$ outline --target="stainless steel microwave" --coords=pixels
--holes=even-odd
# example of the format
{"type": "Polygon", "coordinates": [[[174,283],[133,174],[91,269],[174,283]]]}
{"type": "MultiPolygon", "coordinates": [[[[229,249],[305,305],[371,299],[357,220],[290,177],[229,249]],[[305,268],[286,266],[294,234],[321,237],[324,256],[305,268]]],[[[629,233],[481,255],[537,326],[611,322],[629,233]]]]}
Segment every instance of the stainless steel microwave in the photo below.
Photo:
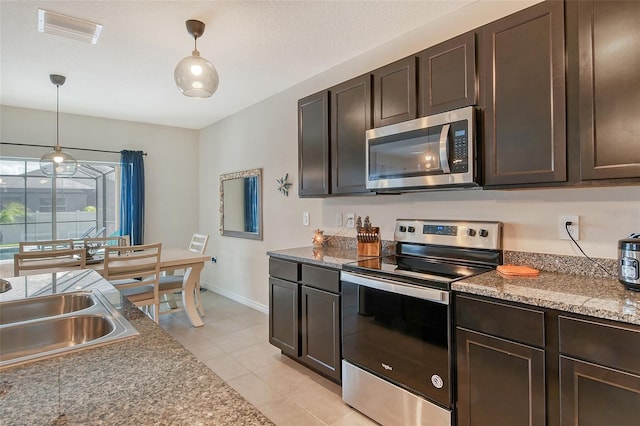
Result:
{"type": "Polygon", "coordinates": [[[476,110],[473,106],[454,110],[366,131],[366,187],[379,192],[423,189],[428,188],[467,187],[475,187],[479,186],[476,158],[475,129],[475,120],[476,110]]]}

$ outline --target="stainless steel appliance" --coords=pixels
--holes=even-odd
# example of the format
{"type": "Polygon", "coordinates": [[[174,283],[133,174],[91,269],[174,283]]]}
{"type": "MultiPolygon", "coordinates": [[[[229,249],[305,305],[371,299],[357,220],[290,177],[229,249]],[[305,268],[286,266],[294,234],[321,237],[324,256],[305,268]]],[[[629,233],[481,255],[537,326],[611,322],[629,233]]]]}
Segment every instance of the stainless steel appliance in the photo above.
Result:
{"type": "Polygon", "coordinates": [[[342,397],[345,402],[380,423],[386,425],[451,425],[453,421],[454,399],[454,381],[452,345],[453,337],[452,327],[451,282],[488,271],[502,263],[502,224],[497,222],[443,221],[398,219],[395,225],[396,254],[386,257],[366,259],[344,265],[341,273],[342,291],[342,316],[343,368],[342,397]]]}
{"type": "Polygon", "coordinates": [[[619,273],[618,277],[620,282],[628,289],[631,290],[640,291],[640,234],[632,234],[629,238],[625,239],[619,240],[618,245],[619,273]]]}
{"type": "Polygon", "coordinates": [[[479,186],[479,172],[477,166],[475,139],[475,119],[476,111],[473,106],[450,111],[366,131],[366,187],[380,192],[430,188],[461,187],[479,186]]]}

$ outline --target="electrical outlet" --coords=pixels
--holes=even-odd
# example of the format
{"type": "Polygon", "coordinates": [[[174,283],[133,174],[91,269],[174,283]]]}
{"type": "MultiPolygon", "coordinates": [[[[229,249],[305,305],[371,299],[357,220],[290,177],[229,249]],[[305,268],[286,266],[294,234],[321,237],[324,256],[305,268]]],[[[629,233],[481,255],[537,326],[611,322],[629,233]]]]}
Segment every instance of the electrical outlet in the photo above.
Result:
{"type": "Polygon", "coordinates": [[[337,213],[339,214],[336,214],[336,221],[335,225],[338,226],[343,226],[343,218],[341,213],[337,213]]]}
{"type": "Polygon", "coordinates": [[[355,228],[355,213],[347,213],[346,216],[346,227],[349,228],[355,228]]]}
{"type": "Polygon", "coordinates": [[[305,226],[309,226],[310,224],[310,216],[309,212],[303,212],[303,225],[305,226]]]}
{"type": "Polygon", "coordinates": [[[579,216],[568,216],[559,216],[559,226],[558,230],[560,239],[565,240],[569,240],[571,239],[567,233],[567,227],[574,240],[578,241],[580,239],[579,230],[580,220],[579,216]],[[571,226],[565,227],[566,222],[571,222],[571,226]]]}

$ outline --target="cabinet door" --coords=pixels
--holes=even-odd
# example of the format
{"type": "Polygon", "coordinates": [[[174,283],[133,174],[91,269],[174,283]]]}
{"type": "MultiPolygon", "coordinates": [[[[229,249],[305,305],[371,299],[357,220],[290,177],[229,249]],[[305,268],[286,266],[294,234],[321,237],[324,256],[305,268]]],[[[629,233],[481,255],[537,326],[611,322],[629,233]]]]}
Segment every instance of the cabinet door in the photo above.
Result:
{"type": "Polygon", "coordinates": [[[560,356],[561,392],[561,416],[563,425],[596,426],[606,425],[627,426],[638,425],[640,409],[640,376],[563,356],[560,356]]]}
{"type": "Polygon", "coordinates": [[[545,354],[543,350],[474,332],[458,327],[456,331],[457,348],[458,414],[458,425],[464,426],[523,425],[545,425],[546,417],[545,390],[545,354]]]}
{"type": "Polygon", "coordinates": [[[417,111],[416,66],[417,58],[413,55],[373,71],[374,101],[374,127],[380,127],[413,119],[417,117],[417,111]]]}
{"type": "Polygon", "coordinates": [[[371,75],[367,74],[337,85],[330,89],[331,97],[331,159],[332,177],[331,194],[343,194],[367,192],[365,179],[366,161],[365,131],[371,128],[371,75]]]}
{"type": "Polygon", "coordinates": [[[637,116],[640,102],[640,1],[579,1],[578,5],[579,81],[579,103],[581,170],[581,179],[596,179],[640,177],[640,121],[637,116]]]}
{"type": "Polygon", "coordinates": [[[271,277],[269,280],[269,342],[283,351],[283,353],[296,357],[300,355],[299,332],[299,325],[300,319],[299,312],[299,284],[271,277]]]}
{"type": "Polygon", "coordinates": [[[420,116],[425,116],[476,104],[476,57],[475,32],[469,32],[427,49],[418,55],[420,73],[418,86],[419,90],[420,116]]]}
{"type": "Polygon", "coordinates": [[[564,25],[564,4],[558,0],[541,3],[489,24],[482,29],[481,51],[483,67],[484,127],[485,185],[509,185],[546,183],[566,181],[566,129],[565,96],[564,25]]]}
{"type": "Polygon", "coordinates": [[[298,145],[299,167],[299,196],[321,196],[329,194],[329,96],[328,91],[323,91],[298,100],[298,145]]]}
{"type": "Polygon", "coordinates": [[[301,361],[320,372],[337,381],[341,380],[340,322],[340,299],[339,295],[308,287],[302,286],[301,294],[302,326],[302,348],[301,361]]]}

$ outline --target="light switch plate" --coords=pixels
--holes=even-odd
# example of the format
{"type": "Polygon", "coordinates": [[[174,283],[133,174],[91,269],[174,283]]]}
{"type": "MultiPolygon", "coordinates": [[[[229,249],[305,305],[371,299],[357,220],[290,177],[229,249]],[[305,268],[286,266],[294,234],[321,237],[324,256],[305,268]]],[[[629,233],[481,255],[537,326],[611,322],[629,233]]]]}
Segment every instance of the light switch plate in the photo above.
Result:
{"type": "Polygon", "coordinates": [[[310,216],[309,212],[303,212],[303,225],[305,226],[309,226],[310,224],[310,216]]]}
{"type": "Polygon", "coordinates": [[[347,213],[346,216],[346,227],[349,228],[355,228],[355,213],[347,213]]]}

